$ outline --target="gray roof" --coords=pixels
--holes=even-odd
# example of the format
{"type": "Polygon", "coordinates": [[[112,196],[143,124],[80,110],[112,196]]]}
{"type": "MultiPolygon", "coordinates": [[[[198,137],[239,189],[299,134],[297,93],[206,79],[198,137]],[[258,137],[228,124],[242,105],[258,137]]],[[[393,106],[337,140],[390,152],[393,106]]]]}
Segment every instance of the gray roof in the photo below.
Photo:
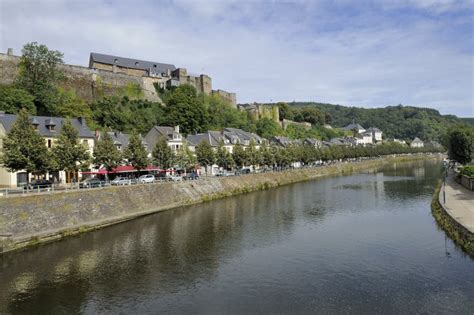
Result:
{"type": "Polygon", "coordinates": [[[351,131],[349,130],[351,130],[355,129],[360,130],[364,129],[365,130],[365,128],[363,128],[360,124],[352,123],[350,124],[343,128],[343,129],[351,131]]]}
{"type": "MultiPolygon", "coordinates": [[[[106,133],[112,138],[114,145],[120,145],[121,147],[121,149],[125,149],[128,148],[130,135],[128,134],[123,133],[119,131],[111,131],[106,133]]],[[[148,145],[142,136],[139,137],[141,138],[143,144],[148,146],[148,145]]],[[[100,133],[103,134],[103,132],[100,133]]]]}
{"type": "Polygon", "coordinates": [[[177,133],[173,127],[163,126],[154,126],[153,129],[157,131],[157,133],[161,135],[162,136],[166,136],[169,140],[173,139],[173,135],[177,135],[180,133],[177,133]]]}
{"type": "Polygon", "coordinates": [[[222,140],[226,144],[232,144],[232,145],[240,143],[240,144],[245,145],[248,140],[249,144],[251,140],[254,140],[257,145],[262,143],[263,139],[257,135],[249,132],[244,131],[240,129],[234,128],[226,128],[222,131],[208,131],[205,133],[196,134],[192,135],[188,135],[187,140],[188,144],[193,146],[197,145],[203,141],[205,141],[214,147],[217,147],[222,140]]]}
{"type": "Polygon", "coordinates": [[[415,140],[412,141],[413,144],[415,142],[422,143],[424,142],[417,137],[413,139],[415,140]]]}
{"type": "Polygon", "coordinates": [[[307,144],[314,145],[321,145],[322,143],[322,141],[318,139],[312,138],[306,138],[303,142],[307,144]]]}
{"type": "MultiPolygon", "coordinates": [[[[61,131],[62,127],[67,119],[66,118],[43,116],[30,116],[30,121],[38,125],[38,132],[41,136],[46,137],[57,137],[61,131]],[[46,126],[51,125],[51,122],[53,122],[55,127],[53,131],[49,130],[46,126]]],[[[86,123],[84,118],[74,118],[70,120],[73,126],[79,133],[79,137],[84,138],[94,138],[94,134],[88,127],[86,123]]],[[[0,123],[2,123],[7,133],[10,131],[15,121],[17,116],[12,114],[0,114],[0,123]]]]}
{"type": "Polygon", "coordinates": [[[89,66],[92,67],[92,63],[95,62],[112,65],[116,65],[120,67],[144,70],[159,74],[165,73],[169,70],[172,71],[176,69],[175,65],[156,62],[134,59],[116,56],[97,53],[91,52],[89,66]]]}
{"type": "Polygon", "coordinates": [[[287,137],[281,136],[275,136],[270,140],[275,143],[281,146],[285,147],[290,145],[294,142],[292,140],[287,137]]]}

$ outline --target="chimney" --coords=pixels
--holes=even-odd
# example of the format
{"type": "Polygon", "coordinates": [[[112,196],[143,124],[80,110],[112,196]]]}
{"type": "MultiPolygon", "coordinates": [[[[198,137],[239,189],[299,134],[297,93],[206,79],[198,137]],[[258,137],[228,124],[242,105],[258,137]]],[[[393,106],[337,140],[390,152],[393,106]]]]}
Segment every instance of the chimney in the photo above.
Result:
{"type": "Polygon", "coordinates": [[[13,48],[8,48],[7,51],[7,55],[9,56],[13,56],[13,48]]]}
{"type": "Polygon", "coordinates": [[[178,125],[174,127],[174,131],[179,134],[179,125],[178,125]]]}
{"type": "Polygon", "coordinates": [[[79,117],[78,120],[81,125],[81,126],[85,126],[86,125],[86,121],[85,117],[79,117]]]}

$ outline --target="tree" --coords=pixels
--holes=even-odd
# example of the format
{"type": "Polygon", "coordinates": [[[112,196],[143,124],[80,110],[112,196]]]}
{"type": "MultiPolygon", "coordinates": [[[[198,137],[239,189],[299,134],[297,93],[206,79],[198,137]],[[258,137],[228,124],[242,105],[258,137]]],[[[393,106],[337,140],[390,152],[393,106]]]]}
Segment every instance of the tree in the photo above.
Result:
{"type": "Polygon", "coordinates": [[[143,145],[141,137],[138,134],[134,133],[130,136],[128,146],[124,152],[124,156],[127,160],[129,164],[133,166],[138,171],[147,167],[149,160],[148,162],[147,152],[145,146],[143,145]]]}
{"type": "Polygon", "coordinates": [[[259,151],[256,147],[255,141],[252,139],[250,142],[249,146],[246,151],[247,159],[248,164],[251,166],[256,166],[260,164],[262,159],[262,157],[259,151]]]}
{"type": "Polygon", "coordinates": [[[19,113],[16,120],[7,136],[3,141],[3,154],[1,160],[4,165],[9,171],[14,172],[25,170],[27,173],[27,180],[30,173],[38,174],[47,171],[50,165],[49,160],[50,156],[44,140],[34,129],[30,122],[27,111],[23,109],[19,113]]]}
{"type": "Polygon", "coordinates": [[[155,146],[152,153],[155,165],[162,169],[168,169],[173,166],[173,165],[175,158],[174,154],[170,147],[168,146],[167,139],[164,137],[160,137],[155,146]]]}
{"type": "Polygon", "coordinates": [[[258,135],[265,138],[270,138],[277,135],[282,134],[283,130],[280,127],[276,122],[269,118],[263,118],[259,120],[258,120],[256,124],[257,132],[258,135]]]}
{"type": "Polygon", "coordinates": [[[121,153],[114,144],[112,139],[107,132],[103,132],[98,140],[95,144],[93,156],[94,155],[93,162],[98,168],[102,166],[106,168],[109,171],[121,164],[122,159],[122,155],[121,153]]]}
{"type": "Polygon", "coordinates": [[[224,146],[224,142],[221,140],[217,149],[216,154],[216,164],[221,167],[225,169],[227,169],[233,166],[234,162],[232,158],[232,155],[228,152],[224,146]]]}
{"type": "Polygon", "coordinates": [[[207,112],[203,104],[203,99],[198,96],[195,88],[190,85],[184,84],[175,89],[171,94],[167,100],[166,114],[165,123],[173,125],[179,125],[183,133],[187,134],[202,131],[207,129],[207,125],[208,119],[207,112]]]}
{"type": "Polygon", "coordinates": [[[56,66],[63,63],[63,54],[58,51],[51,50],[45,45],[41,45],[35,42],[25,44],[22,50],[22,55],[18,66],[19,70],[17,81],[18,86],[26,90],[35,97],[35,102],[37,110],[40,114],[48,114],[48,108],[56,97],[56,84],[62,77],[62,71],[56,66]]]}
{"type": "Polygon", "coordinates": [[[208,166],[212,166],[215,162],[215,154],[210,144],[204,140],[196,146],[196,155],[198,163],[206,168],[206,174],[207,172],[207,168],[208,166]]]}
{"type": "Polygon", "coordinates": [[[274,166],[275,162],[275,158],[273,153],[271,149],[266,145],[264,145],[260,148],[261,158],[262,156],[262,161],[261,163],[265,166],[270,167],[274,166]]]}
{"type": "Polygon", "coordinates": [[[287,119],[289,120],[293,120],[293,114],[292,110],[288,104],[283,102],[279,102],[281,103],[277,103],[279,110],[279,114],[280,120],[287,119]]]}
{"type": "Polygon", "coordinates": [[[49,114],[53,116],[66,117],[72,118],[79,117],[91,117],[92,115],[91,109],[87,103],[76,95],[75,90],[70,89],[68,90],[61,88],[57,88],[57,96],[48,107],[49,114]]]}
{"type": "Polygon", "coordinates": [[[76,172],[87,164],[90,160],[88,149],[85,145],[79,142],[79,132],[74,128],[69,120],[67,120],[62,127],[60,134],[52,149],[52,154],[57,170],[62,170],[69,173],[76,172]]]}
{"type": "Polygon", "coordinates": [[[234,146],[232,157],[237,167],[241,168],[247,164],[248,160],[248,156],[242,145],[238,144],[234,146]]]}
{"type": "Polygon", "coordinates": [[[195,156],[194,155],[190,150],[186,143],[182,143],[184,144],[178,149],[175,157],[176,163],[178,166],[186,170],[190,169],[195,167],[197,161],[195,156]]]}
{"type": "Polygon", "coordinates": [[[468,128],[464,128],[459,126],[458,127],[450,129],[448,133],[448,154],[449,158],[463,164],[469,163],[472,159],[473,155],[474,132],[468,128]]]}
{"type": "Polygon", "coordinates": [[[18,113],[21,109],[25,108],[30,114],[36,114],[36,108],[34,104],[34,97],[29,93],[26,90],[12,86],[0,85],[0,110],[10,114],[14,114],[18,113]]]}

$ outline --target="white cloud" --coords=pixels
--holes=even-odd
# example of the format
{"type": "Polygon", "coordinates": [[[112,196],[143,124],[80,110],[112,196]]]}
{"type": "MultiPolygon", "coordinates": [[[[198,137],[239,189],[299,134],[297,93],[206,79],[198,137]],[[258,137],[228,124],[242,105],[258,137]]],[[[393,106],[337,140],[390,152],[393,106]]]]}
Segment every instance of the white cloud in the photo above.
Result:
{"type": "MultiPolygon", "coordinates": [[[[473,116],[473,57],[462,28],[469,24],[464,17],[410,19],[384,16],[369,10],[354,13],[346,8],[347,4],[327,6],[326,2],[299,2],[295,4],[278,2],[194,1],[177,1],[154,3],[146,1],[120,2],[75,1],[71,2],[55,1],[37,2],[24,0],[14,1],[1,0],[0,50],[12,47],[18,52],[24,43],[35,40],[64,52],[66,62],[86,65],[90,51],[101,52],[171,63],[188,68],[188,72],[204,72],[212,75],[214,87],[237,92],[239,102],[291,100],[310,100],[364,106],[381,106],[402,103],[406,105],[432,106],[446,113],[473,116]]],[[[431,12],[435,0],[420,1],[404,4],[431,12]]],[[[445,1],[452,11],[456,3],[445,1]]],[[[382,11],[390,10],[387,1],[382,11]]]]}

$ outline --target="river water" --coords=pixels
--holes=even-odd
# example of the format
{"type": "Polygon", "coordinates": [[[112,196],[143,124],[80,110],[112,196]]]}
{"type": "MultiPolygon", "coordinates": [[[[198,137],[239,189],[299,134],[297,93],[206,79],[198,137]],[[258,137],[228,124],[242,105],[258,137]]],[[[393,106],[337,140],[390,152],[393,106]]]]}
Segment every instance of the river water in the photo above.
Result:
{"type": "Polygon", "coordinates": [[[257,313],[472,313],[474,309],[474,261],[459,250],[437,226],[430,212],[430,200],[441,171],[440,162],[426,161],[412,164],[401,164],[351,175],[321,179],[233,197],[159,213],[90,233],[20,252],[0,256],[0,313],[120,313],[131,314],[168,312],[177,313],[257,313]]]}

